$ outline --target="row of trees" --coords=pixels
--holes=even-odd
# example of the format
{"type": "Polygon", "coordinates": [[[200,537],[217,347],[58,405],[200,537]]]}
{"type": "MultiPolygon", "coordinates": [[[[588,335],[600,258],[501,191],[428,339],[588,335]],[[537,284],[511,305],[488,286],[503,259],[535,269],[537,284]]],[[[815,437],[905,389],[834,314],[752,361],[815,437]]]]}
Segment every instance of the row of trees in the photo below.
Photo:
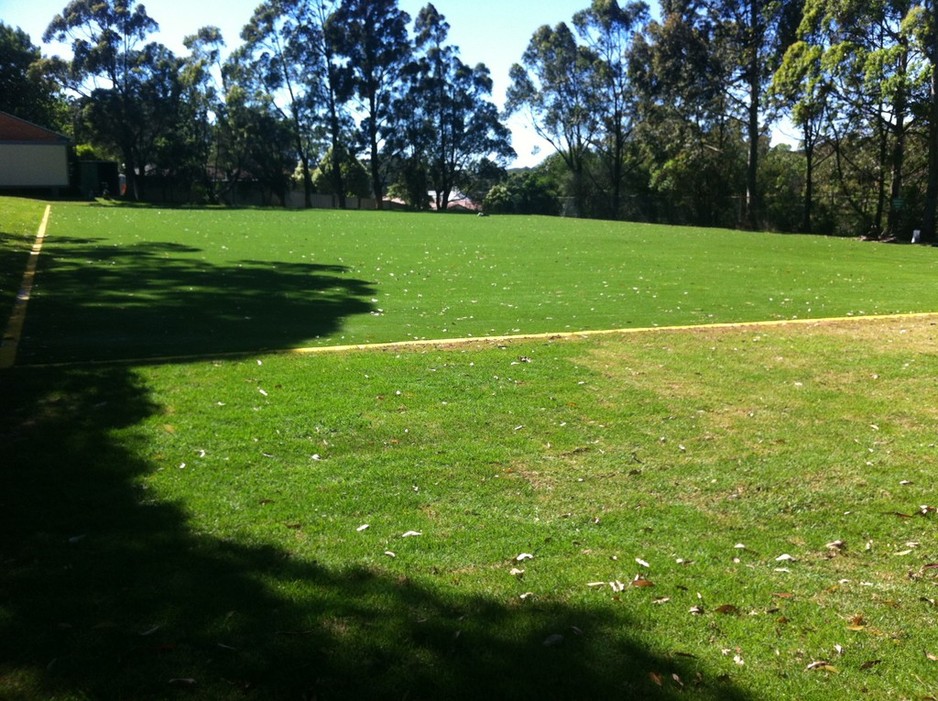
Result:
{"type": "Polygon", "coordinates": [[[223,60],[224,40],[217,28],[206,27],[184,40],[189,55],[177,56],[164,45],[148,40],[159,26],[135,0],[72,0],[50,23],[43,39],[71,42],[72,60],[49,59],[33,63],[34,72],[55,78],[71,96],[78,115],[73,128],[75,139],[114,155],[123,163],[132,197],[142,197],[147,174],[188,196],[219,198],[246,178],[262,182],[270,193],[283,202],[295,173],[301,183],[307,207],[315,190],[334,194],[344,207],[346,195],[372,196],[380,207],[390,184],[417,209],[428,208],[428,191],[435,190],[438,206],[444,208],[455,189],[513,158],[509,134],[489,97],[493,86],[487,67],[462,63],[458,49],[447,42],[448,24],[431,3],[424,7],[414,21],[391,0],[264,0],[241,32],[241,45],[223,60]]]}
{"type": "Polygon", "coordinates": [[[643,1],[621,5],[615,0],[596,0],[568,23],[538,29],[513,74],[507,110],[526,110],[541,135],[552,143],[567,169],[564,190],[578,212],[592,215],[791,230],[906,236],[916,227],[933,240],[938,182],[938,88],[935,67],[938,56],[936,0],[662,0],[660,18],[652,20],[643,1]],[[768,146],[772,127],[786,117],[800,133],[801,150],[768,146]]]}
{"type": "MultiPolygon", "coordinates": [[[[538,212],[709,225],[907,237],[914,227],[933,240],[938,189],[938,35],[934,0],[663,0],[656,19],[642,1],[595,0],[566,23],[538,28],[512,73],[504,115],[490,101],[492,82],[485,65],[466,66],[448,40],[449,25],[431,4],[413,20],[391,0],[264,0],[241,33],[242,44],[223,61],[219,30],[206,27],[185,41],[189,54],[181,57],[147,38],[158,26],[134,0],[74,0],[51,22],[44,38],[72,41],[73,60],[38,59],[38,49],[25,42],[30,75],[56,79],[76,96],[75,139],[109,149],[123,160],[135,197],[143,187],[135,175],[148,169],[180,189],[211,198],[249,174],[282,200],[294,177],[300,182],[308,204],[313,191],[373,196],[379,205],[388,189],[418,209],[428,207],[427,191],[435,191],[441,209],[456,188],[482,199],[494,211],[538,212]],[[503,167],[513,154],[503,118],[522,112],[556,152],[533,172],[506,174],[503,167]],[[799,132],[800,148],[769,145],[772,128],[784,118],[799,132]]],[[[23,44],[24,36],[4,27],[0,41],[23,44]]]]}

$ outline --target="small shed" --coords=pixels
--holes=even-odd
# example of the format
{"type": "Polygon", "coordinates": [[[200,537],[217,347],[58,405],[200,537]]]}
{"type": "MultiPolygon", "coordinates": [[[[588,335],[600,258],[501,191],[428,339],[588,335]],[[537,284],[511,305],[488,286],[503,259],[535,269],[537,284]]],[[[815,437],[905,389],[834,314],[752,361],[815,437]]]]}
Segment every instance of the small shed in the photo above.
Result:
{"type": "Polygon", "coordinates": [[[0,189],[63,189],[69,187],[68,152],[68,138],[51,130],[36,125],[4,112],[0,112],[0,189]]]}

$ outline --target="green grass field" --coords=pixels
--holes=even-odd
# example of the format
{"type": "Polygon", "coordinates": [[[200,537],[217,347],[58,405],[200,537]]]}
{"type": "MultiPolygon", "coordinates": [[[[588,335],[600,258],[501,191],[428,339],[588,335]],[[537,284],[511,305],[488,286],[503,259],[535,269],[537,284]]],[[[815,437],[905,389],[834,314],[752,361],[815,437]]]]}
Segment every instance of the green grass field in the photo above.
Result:
{"type": "Polygon", "coordinates": [[[528,217],[444,217],[372,212],[198,211],[57,205],[53,211],[20,357],[20,364],[221,354],[307,346],[760,320],[823,317],[933,310],[934,251],[919,247],[888,247],[848,240],[528,217]]]}
{"type": "Polygon", "coordinates": [[[926,699],[938,697],[938,517],[933,474],[938,452],[938,316],[496,341],[306,354],[256,352],[297,346],[743,320],[929,311],[934,249],[821,239],[529,218],[470,218],[368,213],[138,210],[55,205],[17,366],[0,374],[0,698],[411,699],[926,699]],[[146,357],[194,356],[187,360],[145,362],[146,357]]]}

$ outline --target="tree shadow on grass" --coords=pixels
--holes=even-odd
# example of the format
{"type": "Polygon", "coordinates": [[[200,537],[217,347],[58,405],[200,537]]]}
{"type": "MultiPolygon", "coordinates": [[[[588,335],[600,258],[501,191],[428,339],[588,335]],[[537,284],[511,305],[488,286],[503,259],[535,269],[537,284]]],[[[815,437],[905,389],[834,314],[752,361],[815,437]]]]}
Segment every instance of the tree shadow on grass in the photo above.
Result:
{"type": "Polygon", "coordinates": [[[404,578],[357,566],[338,571],[296,558],[279,549],[224,540],[190,529],[184,505],[160,501],[143,488],[141,477],[157,468],[140,457],[145,451],[114,439],[115,429],[133,425],[158,410],[139,377],[129,367],[113,366],[86,368],[17,368],[0,374],[5,410],[0,423],[0,698],[173,698],[178,695],[210,699],[572,699],[649,698],[746,699],[743,693],[690,658],[661,656],[644,648],[629,631],[631,622],[600,607],[575,607],[527,601],[511,605],[481,596],[427,589],[404,578]]]}
{"type": "Polygon", "coordinates": [[[19,364],[138,359],[247,353],[288,348],[336,334],[346,316],[372,312],[373,287],[368,282],[349,277],[342,266],[307,263],[245,260],[221,265],[202,260],[199,248],[171,243],[146,243],[117,247],[90,241],[57,237],[54,247],[44,252],[19,351],[19,364]]]}

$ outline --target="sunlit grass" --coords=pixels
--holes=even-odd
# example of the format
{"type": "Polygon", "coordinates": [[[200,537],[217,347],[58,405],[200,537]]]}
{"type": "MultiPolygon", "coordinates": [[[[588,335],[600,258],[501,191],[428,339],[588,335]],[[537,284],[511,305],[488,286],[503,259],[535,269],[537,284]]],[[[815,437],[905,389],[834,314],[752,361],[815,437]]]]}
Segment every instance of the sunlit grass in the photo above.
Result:
{"type": "Polygon", "coordinates": [[[256,348],[488,333],[799,317],[809,287],[814,315],[927,310],[931,250],[816,239],[519,218],[447,218],[365,213],[197,212],[55,207],[42,301],[30,310],[30,346],[18,366],[0,376],[0,698],[464,698],[924,699],[935,693],[938,568],[933,468],[938,450],[938,412],[932,402],[938,370],[938,326],[934,317],[638,333],[307,354],[253,353],[256,348]],[[35,367],[34,362],[192,353],[208,357],[184,361],[35,367]],[[480,313],[456,328],[434,307],[469,294],[480,313]],[[429,249],[428,230],[439,260],[404,276],[429,249]],[[637,278],[656,281],[657,297],[630,289],[637,278]],[[536,305],[552,289],[551,314],[536,305]],[[727,279],[727,265],[746,272],[727,279]]]}
{"type": "Polygon", "coordinates": [[[199,355],[306,346],[699,324],[726,321],[829,317],[931,310],[933,249],[908,246],[886,246],[850,240],[533,217],[473,217],[371,212],[131,209],[80,205],[56,205],[19,362],[199,355]]]}

